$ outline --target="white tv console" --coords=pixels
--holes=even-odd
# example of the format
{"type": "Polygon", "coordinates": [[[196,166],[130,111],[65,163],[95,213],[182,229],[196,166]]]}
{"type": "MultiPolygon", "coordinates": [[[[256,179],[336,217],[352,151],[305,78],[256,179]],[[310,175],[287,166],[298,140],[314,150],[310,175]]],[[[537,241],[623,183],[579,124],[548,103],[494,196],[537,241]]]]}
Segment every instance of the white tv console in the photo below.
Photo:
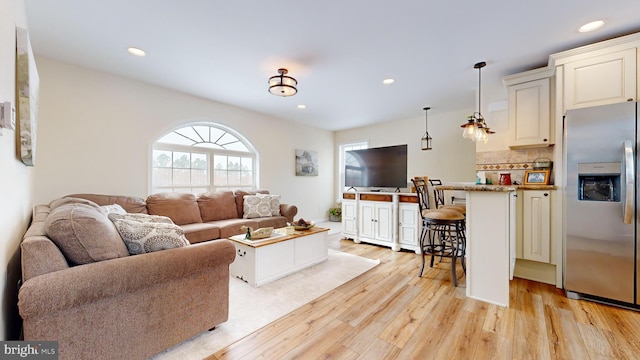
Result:
{"type": "Polygon", "coordinates": [[[355,243],[365,242],[389,247],[396,252],[402,249],[411,250],[419,254],[419,238],[422,226],[416,193],[362,192],[344,192],[342,198],[342,219],[343,235],[348,238],[353,239],[355,243]]]}

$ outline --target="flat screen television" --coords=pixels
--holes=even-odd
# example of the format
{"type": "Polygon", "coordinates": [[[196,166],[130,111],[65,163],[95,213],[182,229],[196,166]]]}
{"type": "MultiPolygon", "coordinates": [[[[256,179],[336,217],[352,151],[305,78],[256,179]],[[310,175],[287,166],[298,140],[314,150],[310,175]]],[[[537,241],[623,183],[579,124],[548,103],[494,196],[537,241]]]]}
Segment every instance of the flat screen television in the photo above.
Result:
{"type": "Polygon", "coordinates": [[[345,151],[345,186],[350,187],[393,188],[403,188],[407,187],[407,145],[401,145],[345,151]]]}

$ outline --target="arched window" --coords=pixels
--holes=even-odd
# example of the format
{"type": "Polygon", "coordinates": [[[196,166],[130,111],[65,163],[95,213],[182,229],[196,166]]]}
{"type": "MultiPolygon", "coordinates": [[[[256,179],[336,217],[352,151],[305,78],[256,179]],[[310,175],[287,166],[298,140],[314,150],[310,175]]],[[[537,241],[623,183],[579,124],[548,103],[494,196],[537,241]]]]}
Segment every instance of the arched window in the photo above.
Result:
{"type": "Polygon", "coordinates": [[[257,176],[257,155],[252,145],[243,137],[234,131],[219,124],[209,123],[194,123],[175,130],[159,138],[153,145],[151,180],[152,193],[163,192],[189,192],[195,194],[209,191],[242,189],[247,190],[255,189],[257,176]]]}

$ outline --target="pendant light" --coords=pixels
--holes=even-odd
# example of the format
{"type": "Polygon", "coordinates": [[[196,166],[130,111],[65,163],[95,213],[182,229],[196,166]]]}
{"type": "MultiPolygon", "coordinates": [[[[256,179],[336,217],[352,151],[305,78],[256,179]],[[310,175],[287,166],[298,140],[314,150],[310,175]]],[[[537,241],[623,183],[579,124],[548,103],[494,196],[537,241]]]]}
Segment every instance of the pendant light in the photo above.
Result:
{"type": "Polygon", "coordinates": [[[479,62],[474,65],[474,69],[478,69],[479,78],[478,93],[478,112],[474,112],[472,115],[468,116],[467,122],[462,125],[463,131],[463,138],[472,140],[473,141],[480,141],[487,143],[489,134],[494,134],[495,132],[490,130],[485,121],[485,120],[480,111],[481,105],[481,69],[486,66],[486,62],[479,62]]]}
{"type": "Polygon", "coordinates": [[[422,110],[425,110],[425,127],[426,131],[422,138],[421,139],[421,146],[422,150],[430,150],[432,149],[431,144],[432,137],[429,135],[428,130],[428,110],[430,110],[430,107],[426,107],[422,110]]]}
{"type": "Polygon", "coordinates": [[[269,92],[274,95],[286,97],[295,95],[297,92],[297,80],[291,76],[285,75],[289,72],[286,68],[281,68],[277,70],[280,75],[273,76],[268,80],[269,86],[269,92]]]}

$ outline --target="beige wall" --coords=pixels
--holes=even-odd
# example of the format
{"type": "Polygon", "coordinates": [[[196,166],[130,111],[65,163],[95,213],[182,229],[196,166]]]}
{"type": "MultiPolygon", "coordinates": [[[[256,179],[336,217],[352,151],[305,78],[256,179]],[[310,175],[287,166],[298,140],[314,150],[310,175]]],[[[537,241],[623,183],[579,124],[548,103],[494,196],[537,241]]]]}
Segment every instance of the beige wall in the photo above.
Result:
{"type": "Polygon", "coordinates": [[[332,188],[326,185],[333,181],[333,136],[331,132],[292,123],[258,113],[80,67],[44,58],[37,58],[41,82],[38,152],[36,171],[35,203],[47,203],[55,198],[77,192],[147,196],[149,187],[150,146],[160,135],[191,121],[212,121],[233,128],[252,142],[260,156],[260,187],[282,195],[282,202],[297,204],[300,216],[310,219],[326,218],[326,211],[332,204],[332,188]],[[295,177],[294,157],[296,148],[318,151],[319,155],[319,177],[295,177]]]}
{"type": "Polygon", "coordinates": [[[404,144],[408,144],[408,183],[413,176],[426,176],[452,182],[463,182],[475,181],[475,144],[471,141],[462,138],[462,129],[458,126],[463,123],[468,115],[472,113],[472,109],[441,113],[436,110],[434,106],[428,113],[429,134],[433,137],[432,150],[426,151],[421,150],[420,138],[425,134],[425,116],[424,111],[417,109],[415,118],[401,120],[341,131],[335,132],[336,168],[338,163],[338,148],[342,144],[367,141],[370,147],[386,146],[404,144]]]}
{"type": "MultiPolygon", "coordinates": [[[[1,134],[0,139],[0,230],[0,261],[2,265],[0,272],[0,278],[2,298],[2,311],[0,319],[3,325],[0,329],[0,339],[17,339],[20,329],[16,306],[17,297],[16,292],[17,282],[20,277],[19,256],[19,243],[30,221],[31,211],[34,168],[24,166],[16,155],[16,130],[0,129],[1,134]]],[[[20,0],[0,0],[0,101],[10,101],[15,104],[15,26],[27,27],[25,17],[24,1],[20,0]]]]}

